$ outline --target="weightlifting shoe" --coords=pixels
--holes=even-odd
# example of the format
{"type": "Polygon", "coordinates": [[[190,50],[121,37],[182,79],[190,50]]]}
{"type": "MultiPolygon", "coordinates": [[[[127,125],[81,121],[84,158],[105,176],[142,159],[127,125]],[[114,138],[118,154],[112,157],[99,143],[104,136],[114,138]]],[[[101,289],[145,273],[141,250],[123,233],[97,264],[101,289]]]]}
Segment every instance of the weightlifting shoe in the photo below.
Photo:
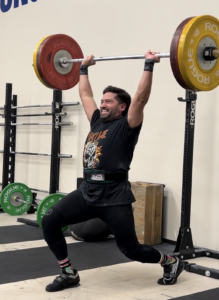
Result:
{"type": "Polygon", "coordinates": [[[80,278],[78,273],[77,270],[74,270],[74,274],[66,273],[68,272],[63,272],[58,276],[55,278],[53,282],[46,286],[46,291],[49,292],[55,292],[63,290],[69,288],[79,287],[80,278]]]}
{"type": "Polygon", "coordinates": [[[163,285],[172,285],[176,283],[178,277],[185,268],[185,263],[181,260],[179,258],[175,257],[176,258],[176,262],[169,265],[165,265],[163,266],[164,270],[163,278],[161,278],[158,280],[158,284],[163,285]]]}

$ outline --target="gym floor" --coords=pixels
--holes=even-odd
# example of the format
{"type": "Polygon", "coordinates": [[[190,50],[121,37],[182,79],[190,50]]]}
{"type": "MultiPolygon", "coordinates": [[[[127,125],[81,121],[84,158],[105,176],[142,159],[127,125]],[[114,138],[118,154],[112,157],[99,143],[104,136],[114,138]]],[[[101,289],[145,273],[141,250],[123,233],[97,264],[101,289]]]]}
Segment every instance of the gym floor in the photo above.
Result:
{"type": "MultiPolygon", "coordinates": [[[[177,284],[172,286],[161,286],[157,284],[157,280],[162,276],[162,269],[159,265],[145,264],[130,261],[117,249],[114,238],[109,238],[107,241],[98,243],[88,243],[75,241],[70,235],[68,231],[64,232],[69,250],[69,255],[72,261],[74,268],[78,269],[81,279],[81,283],[80,287],[51,294],[45,291],[45,286],[53,280],[55,276],[59,274],[59,267],[56,260],[50,252],[43,238],[42,230],[36,227],[17,222],[17,216],[13,217],[4,213],[0,213],[0,264],[1,268],[0,277],[0,291],[1,299],[5,299],[9,300],[20,299],[24,300],[28,299],[61,299],[68,298],[84,300],[107,300],[111,299],[118,300],[129,300],[133,299],[144,300],[162,300],[169,299],[192,300],[214,300],[219,299],[219,280],[214,279],[201,276],[184,271],[179,278],[177,284]]],[[[212,268],[219,269],[219,261],[208,258],[198,258],[190,261],[194,263],[212,268]]],[[[158,250],[172,253],[174,246],[168,244],[162,244],[155,246],[158,250]]],[[[36,220],[36,215],[26,215],[21,218],[36,220]]]]}

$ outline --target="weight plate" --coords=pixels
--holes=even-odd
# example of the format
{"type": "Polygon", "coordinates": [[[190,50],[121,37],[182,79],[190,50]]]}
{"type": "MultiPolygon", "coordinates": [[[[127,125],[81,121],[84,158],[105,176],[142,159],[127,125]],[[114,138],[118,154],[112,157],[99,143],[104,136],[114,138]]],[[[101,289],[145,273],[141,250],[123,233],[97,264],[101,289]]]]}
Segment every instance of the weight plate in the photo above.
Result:
{"type": "Polygon", "coordinates": [[[41,44],[48,36],[46,37],[44,37],[37,45],[34,51],[33,58],[33,64],[34,70],[36,74],[36,76],[37,76],[41,83],[47,87],[52,88],[52,87],[47,85],[43,80],[40,75],[38,71],[37,64],[37,55],[38,49],[41,44]]]}
{"type": "Polygon", "coordinates": [[[180,37],[178,47],[178,60],[180,72],[186,84],[194,90],[199,91],[208,91],[212,90],[218,86],[219,82],[219,61],[217,58],[216,62],[207,62],[203,59],[202,61],[200,58],[205,47],[213,45],[219,49],[219,21],[214,17],[208,15],[204,15],[193,18],[189,21],[185,26],[180,37]],[[203,68],[204,63],[208,67],[203,68]]]}
{"type": "MultiPolygon", "coordinates": [[[[40,227],[42,228],[42,219],[44,215],[49,214],[52,212],[52,207],[60,200],[65,196],[62,194],[58,194],[58,193],[56,194],[52,194],[44,198],[40,203],[37,209],[37,221],[40,227]]],[[[65,231],[68,227],[69,226],[64,226],[62,229],[62,231],[65,231]]]]}
{"type": "Polygon", "coordinates": [[[64,56],[71,57],[75,59],[79,58],[83,58],[83,54],[81,48],[75,40],[69,36],[62,34],[56,34],[58,35],[53,35],[43,40],[38,49],[37,54],[37,68],[40,76],[46,84],[54,89],[65,90],[69,89],[75,86],[79,82],[80,70],[80,63],[71,64],[70,70],[64,74],[67,68],[60,67],[64,69],[62,73],[59,68],[56,67],[59,65],[59,55],[60,51],[64,51],[69,54],[64,56]]]}
{"type": "Polygon", "coordinates": [[[5,187],[1,193],[0,199],[0,203],[3,210],[10,215],[16,216],[21,215],[28,211],[30,207],[30,205],[20,202],[16,201],[16,197],[19,197],[20,199],[25,201],[31,204],[33,201],[33,196],[31,191],[25,184],[19,183],[12,183],[5,187]]]}
{"type": "Polygon", "coordinates": [[[185,82],[182,77],[179,69],[178,58],[178,46],[180,37],[185,26],[193,17],[185,19],[182,23],[181,21],[180,25],[177,28],[174,34],[171,42],[170,53],[170,62],[172,70],[172,71],[177,82],[185,89],[190,90],[191,88],[185,82]]]}

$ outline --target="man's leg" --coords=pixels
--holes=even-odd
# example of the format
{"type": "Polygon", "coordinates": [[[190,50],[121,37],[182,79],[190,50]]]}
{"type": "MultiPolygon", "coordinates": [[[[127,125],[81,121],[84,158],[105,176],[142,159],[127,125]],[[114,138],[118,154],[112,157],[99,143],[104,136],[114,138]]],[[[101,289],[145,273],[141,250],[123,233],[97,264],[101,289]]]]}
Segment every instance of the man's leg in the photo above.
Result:
{"type": "Polygon", "coordinates": [[[77,286],[80,280],[77,271],[72,268],[71,262],[68,256],[67,245],[61,227],[68,225],[83,222],[91,218],[91,216],[89,213],[87,204],[82,196],[80,190],[76,190],[66,196],[62,199],[54,206],[49,210],[47,214],[43,217],[42,222],[44,237],[50,249],[53,253],[57,259],[62,271],[60,276],[55,279],[54,282],[47,286],[46,290],[50,292],[57,291],[64,289],[64,288],[77,286]]]}
{"type": "Polygon", "coordinates": [[[138,242],[135,230],[133,212],[131,205],[121,205],[117,206],[111,206],[107,207],[99,208],[99,216],[109,227],[112,231],[115,237],[118,247],[122,253],[132,260],[137,261],[144,263],[159,263],[164,269],[164,277],[158,280],[158,284],[173,284],[177,282],[177,278],[184,268],[184,265],[182,261],[175,257],[160,253],[159,251],[152,247],[138,242]]]}

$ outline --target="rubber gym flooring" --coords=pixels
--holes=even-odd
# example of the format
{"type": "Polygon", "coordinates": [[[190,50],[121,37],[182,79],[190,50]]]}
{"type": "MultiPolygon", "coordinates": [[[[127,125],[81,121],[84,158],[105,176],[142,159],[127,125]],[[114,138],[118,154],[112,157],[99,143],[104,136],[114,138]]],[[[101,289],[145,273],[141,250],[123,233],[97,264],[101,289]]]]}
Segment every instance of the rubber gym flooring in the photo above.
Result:
{"type": "MultiPolygon", "coordinates": [[[[190,273],[184,271],[179,278],[177,284],[170,286],[161,286],[157,284],[157,280],[162,276],[162,269],[159,265],[145,264],[130,261],[116,247],[115,240],[111,238],[104,242],[92,243],[79,242],[74,240],[66,230],[65,237],[68,244],[69,254],[74,268],[78,269],[81,279],[81,283],[80,287],[73,289],[69,289],[52,294],[45,291],[45,286],[53,280],[55,276],[59,274],[59,267],[56,260],[48,248],[43,238],[42,230],[36,227],[17,222],[17,217],[13,217],[4,213],[0,213],[0,291],[1,299],[14,300],[20,299],[24,300],[28,299],[59,299],[96,300],[121,300],[125,299],[150,300],[176,299],[181,300],[214,300],[219,299],[219,280],[214,279],[190,273]]],[[[197,264],[217,269],[219,269],[219,261],[208,258],[198,258],[190,261],[197,264]]],[[[175,247],[169,244],[154,245],[157,249],[166,253],[171,253],[175,247]]],[[[21,217],[36,220],[36,215],[24,215],[21,217]]]]}

